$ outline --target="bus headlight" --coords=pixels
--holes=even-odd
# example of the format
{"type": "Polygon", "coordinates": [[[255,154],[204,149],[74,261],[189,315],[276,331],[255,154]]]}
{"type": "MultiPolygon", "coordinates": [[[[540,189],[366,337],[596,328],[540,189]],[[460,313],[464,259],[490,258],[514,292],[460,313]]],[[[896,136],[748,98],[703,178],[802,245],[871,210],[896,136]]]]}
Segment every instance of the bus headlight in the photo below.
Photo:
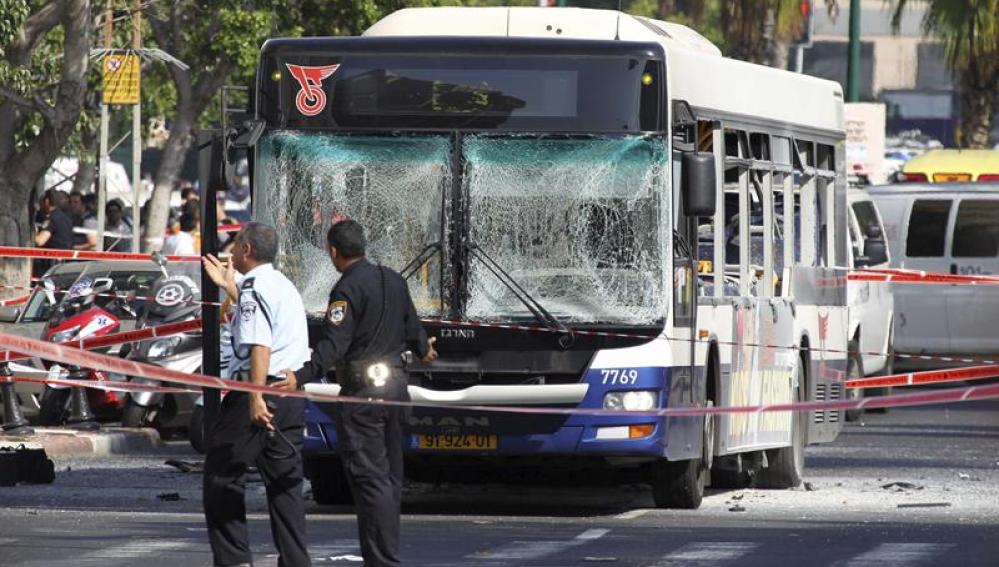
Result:
{"type": "Polygon", "coordinates": [[[658,393],[655,391],[623,391],[619,392],[610,392],[605,395],[603,403],[603,408],[608,410],[639,411],[647,411],[655,409],[658,404],[658,393]]]}

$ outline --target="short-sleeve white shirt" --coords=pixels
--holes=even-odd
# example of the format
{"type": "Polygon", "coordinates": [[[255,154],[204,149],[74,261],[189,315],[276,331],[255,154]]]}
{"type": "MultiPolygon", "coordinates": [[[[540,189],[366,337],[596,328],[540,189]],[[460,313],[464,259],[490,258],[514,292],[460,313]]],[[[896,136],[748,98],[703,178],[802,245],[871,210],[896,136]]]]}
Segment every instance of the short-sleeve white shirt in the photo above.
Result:
{"type": "Polygon", "coordinates": [[[276,377],[281,370],[298,370],[310,357],[305,309],[300,295],[292,283],[271,264],[262,264],[245,274],[240,285],[238,306],[232,324],[233,363],[230,369],[232,373],[250,370],[250,350],[253,345],[268,346],[271,351],[268,375],[276,377]]]}

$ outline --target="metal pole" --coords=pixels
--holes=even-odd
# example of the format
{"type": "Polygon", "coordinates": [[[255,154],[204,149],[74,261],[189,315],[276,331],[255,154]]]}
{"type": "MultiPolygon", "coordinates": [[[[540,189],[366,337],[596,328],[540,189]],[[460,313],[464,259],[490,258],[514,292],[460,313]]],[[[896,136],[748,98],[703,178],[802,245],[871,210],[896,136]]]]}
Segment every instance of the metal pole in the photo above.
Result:
{"type": "MultiPolygon", "coordinates": [[[[140,232],[140,201],[141,177],[141,102],[137,102],[133,107],[132,134],[132,174],[133,196],[132,219],[132,253],[139,252],[140,232]]],[[[137,55],[141,47],[141,21],[140,0],[133,0],[132,25],[132,46],[137,55]]]]}
{"type": "Polygon", "coordinates": [[[804,46],[800,44],[796,46],[795,57],[795,73],[803,73],[803,58],[804,46]]]}
{"type": "MultiPolygon", "coordinates": [[[[101,109],[100,144],[98,187],[96,250],[100,251],[104,250],[104,235],[106,223],[105,209],[106,205],[106,189],[108,160],[109,110],[108,105],[102,102],[101,109]]],[[[113,26],[113,14],[111,0],[107,0],[105,7],[104,22],[105,49],[111,49],[113,26]]],[[[102,62],[102,73],[104,71],[102,62]]]]}
{"type": "MultiPolygon", "coordinates": [[[[199,177],[201,189],[201,255],[218,254],[216,201],[215,192],[220,188],[212,184],[214,167],[221,165],[211,158],[213,153],[221,155],[222,147],[221,136],[211,131],[198,131],[197,142],[199,149],[199,177]]],[[[218,376],[220,371],[220,327],[221,309],[209,308],[202,313],[203,322],[202,331],[202,372],[208,375],[218,376]]],[[[203,388],[205,447],[210,448],[213,442],[211,432],[221,410],[221,391],[215,388],[203,388]]],[[[219,289],[207,275],[202,266],[202,301],[219,302],[219,289]]]]}
{"type": "Polygon", "coordinates": [[[850,0],[850,6],[848,60],[846,94],[846,102],[858,102],[860,98],[859,94],[860,88],[859,82],[860,68],[860,35],[861,17],[860,0],[850,0]]]}

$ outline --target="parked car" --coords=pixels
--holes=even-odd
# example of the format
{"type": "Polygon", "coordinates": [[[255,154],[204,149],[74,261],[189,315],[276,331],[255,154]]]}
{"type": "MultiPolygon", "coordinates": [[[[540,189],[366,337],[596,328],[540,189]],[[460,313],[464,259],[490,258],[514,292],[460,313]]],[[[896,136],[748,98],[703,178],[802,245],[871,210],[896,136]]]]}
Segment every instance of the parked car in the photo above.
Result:
{"type": "MultiPolygon", "coordinates": [[[[947,184],[904,184],[876,187],[868,190],[881,212],[893,267],[951,274],[990,275],[999,273],[999,184],[951,183],[947,184]]],[[[995,331],[995,322],[999,315],[999,288],[992,286],[910,284],[892,284],[895,305],[894,346],[900,352],[940,355],[964,354],[977,355],[993,355],[999,353],[999,335],[995,331]]],[[[926,366],[898,358],[899,367],[926,366]]]]}
{"type": "MultiPolygon", "coordinates": [[[[49,269],[42,277],[51,281],[56,290],[67,290],[82,277],[112,279],[116,290],[136,290],[150,286],[152,281],[161,275],[159,267],[151,261],[82,261],[58,264],[49,269]]],[[[21,305],[0,307],[0,323],[5,324],[4,332],[41,340],[45,339],[45,332],[52,316],[66,297],[63,293],[54,293],[54,303],[41,285],[36,285],[27,302],[21,305]]],[[[31,420],[37,417],[40,407],[40,401],[44,388],[42,384],[19,382],[16,389],[19,402],[26,417],[31,420]]],[[[135,329],[135,317],[122,314],[120,332],[135,329]]],[[[20,364],[42,369],[41,360],[19,360],[20,364]]],[[[133,312],[140,312],[143,301],[141,294],[131,306],[133,312]]],[[[115,354],[120,347],[114,346],[110,353],[115,354]]]]}
{"type": "MultiPolygon", "coordinates": [[[[847,286],[848,304],[850,308],[849,349],[860,354],[851,357],[848,370],[848,379],[893,373],[893,332],[894,302],[890,284],[883,282],[850,282],[847,286]]],[[[867,191],[852,187],[848,192],[848,233],[849,237],[848,258],[851,266],[855,268],[890,268],[890,254],[886,241],[883,221],[876,205],[867,191]]],[[[853,397],[863,394],[882,395],[891,389],[880,388],[864,391],[853,389],[847,391],[853,397]]],[[[848,422],[857,419],[862,412],[853,410],[845,412],[848,422]]]]}

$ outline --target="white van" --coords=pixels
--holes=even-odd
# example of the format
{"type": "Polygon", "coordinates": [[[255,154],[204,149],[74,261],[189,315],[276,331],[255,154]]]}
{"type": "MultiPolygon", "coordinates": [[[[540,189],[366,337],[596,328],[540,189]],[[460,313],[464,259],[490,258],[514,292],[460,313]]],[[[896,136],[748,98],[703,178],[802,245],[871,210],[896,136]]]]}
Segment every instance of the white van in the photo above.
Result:
{"type": "MultiPolygon", "coordinates": [[[[952,274],[999,274],[999,184],[955,183],[914,184],[908,183],[871,188],[869,192],[882,214],[893,267],[952,274]]],[[[940,285],[936,284],[892,284],[895,298],[894,344],[899,352],[926,354],[999,354],[999,286],[940,285]]],[[[909,362],[902,358],[900,365],[909,362]]]]}
{"type": "MultiPolygon", "coordinates": [[[[851,357],[848,379],[892,373],[893,334],[894,302],[889,284],[880,282],[851,282],[846,285],[849,309],[849,323],[850,351],[861,351],[861,356],[851,357]]],[[[868,193],[860,188],[849,188],[847,196],[849,206],[848,227],[849,242],[848,259],[853,268],[886,268],[890,266],[891,255],[885,239],[885,228],[878,208],[868,193]]],[[[860,412],[847,411],[847,420],[853,420],[859,417],[860,412]]],[[[865,393],[877,395],[885,393],[885,389],[865,393]]],[[[859,395],[860,391],[851,389],[850,394],[859,395]]]]}

